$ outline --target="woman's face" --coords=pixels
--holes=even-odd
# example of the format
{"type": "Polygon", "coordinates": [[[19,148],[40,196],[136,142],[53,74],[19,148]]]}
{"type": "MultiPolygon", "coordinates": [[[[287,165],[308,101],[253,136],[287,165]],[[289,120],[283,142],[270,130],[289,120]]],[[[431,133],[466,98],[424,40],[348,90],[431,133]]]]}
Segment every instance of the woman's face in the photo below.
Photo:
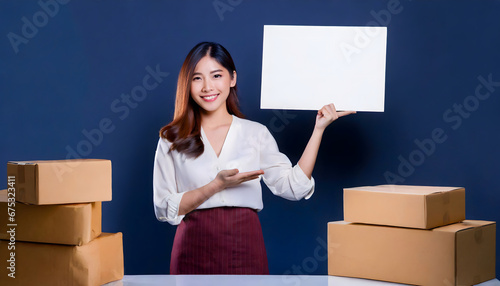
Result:
{"type": "Polygon", "coordinates": [[[235,86],[236,82],[236,72],[231,76],[228,70],[221,65],[214,59],[207,55],[200,60],[196,66],[194,72],[191,82],[190,94],[194,101],[206,112],[211,113],[221,110],[226,110],[226,100],[229,95],[230,88],[235,86]]]}

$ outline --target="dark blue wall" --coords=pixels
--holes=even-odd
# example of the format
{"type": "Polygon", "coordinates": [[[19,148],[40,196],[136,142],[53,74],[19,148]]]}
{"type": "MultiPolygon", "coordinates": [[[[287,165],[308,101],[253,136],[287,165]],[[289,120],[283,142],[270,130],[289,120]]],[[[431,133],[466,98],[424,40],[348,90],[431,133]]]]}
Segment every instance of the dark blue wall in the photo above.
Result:
{"type": "Polygon", "coordinates": [[[62,159],[68,157],[105,158],[113,161],[113,200],[103,205],[103,231],[124,233],[125,274],[151,274],[168,273],[170,253],[175,227],[156,221],[152,205],[152,168],[159,128],[172,118],[177,73],[186,54],[197,42],[207,40],[220,42],[232,53],[237,65],[242,111],[251,119],[268,125],[281,148],[294,163],[298,160],[312,130],[315,113],[308,111],[272,111],[259,109],[263,24],[271,24],[364,26],[375,22],[388,27],[385,113],[361,113],[336,121],[326,132],[314,174],[317,183],[315,195],[308,201],[291,202],[275,197],[264,188],[264,210],[260,213],[272,274],[326,274],[325,248],[327,221],[342,220],[342,187],[388,183],[387,173],[400,184],[464,186],[467,192],[467,218],[500,221],[499,162],[500,108],[500,1],[285,1],[227,0],[205,1],[67,1],[44,9],[37,1],[13,1],[0,1],[0,162],[0,173],[5,174],[7,160],[62,159]],[[83,134],[97,128],[102,120],[112,124],[107,133],[91,142],[83,134]],[[143,80],[149,69],[160,70],[155,87],[143,94],[143,80]],[[478,92],[490,94],[488,99],[476,94],[476,87],[481,84],[479,77],[496,82],[478,92]],[[427,154],[420,150],[415,140],[426,142],[427,154]],[[429,144],[434,132],[442,132],[434,143],[429,144]],[[137,99],[125,99],[132,92],[136,93],[137,99]]]}

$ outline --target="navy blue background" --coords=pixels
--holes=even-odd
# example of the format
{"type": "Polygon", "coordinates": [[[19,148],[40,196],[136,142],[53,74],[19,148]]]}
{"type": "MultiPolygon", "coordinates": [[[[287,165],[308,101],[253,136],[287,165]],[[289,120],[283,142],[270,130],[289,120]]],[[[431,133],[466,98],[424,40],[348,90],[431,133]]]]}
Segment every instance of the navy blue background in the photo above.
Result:
{"type": "Polygon", "coordinates": [[[81,149],[84,158],[105,158],[113,161],[113,200],[103,204],[103,231],[124,233],[125,274],[168,274],[170,253],[175,227],[156,221],[152,204],[152,167],[159,129],[172,119],[177,74],[187,53],[196,43],[206,40],[220,42],[231,52],[237,66],[241,108],[248,118],[268,125],[281,149],[294,163],[298,160],[313,128],[315,113],[310,111],[286,111],[260,110],[260,92],[263,24],[364,26],[375,21],[388,28],[385,113],[361,113],[338,120],[325,133],[314,174],[317,183],[315,195],[308,201],[292,202],[275,197],[264,187],[264,209],[260,214],[272,274],[326,274],[326,226],[328,221],[343,220],[342,188],[387,183],[386,172],[401,176],[399,184],[462,186],[467,190],[467,218],[500,221],[499,169],[500,87],[492,87],[490,98],[473,101],[479,76],[500,83],[500,20],[500,1],[388,1],[370,1],[257,1],[253,0],[187,1],[75,1],[51,7],[53,16],[43,16],[43,8],[35,1],[0,1],[0,162],[0,173],[6,174],[6,161],[13,160],[59,159],[68,158],[68,151],[86,143],[92,149],[81,149]],[[141,86],[148,66],[169,74],[140,101],[129,106],[120,101],[122,94],[129,94],[134,87],[141,86]],[[440,128],[446,139],[424,157],[418,157],[419,148],[414,141],[430,138],[435,128],[440,128]],[[105,117],[112,122],[113,131],[103,135],[102,141],[91,145],[82,132],[94,130],[105,117]],[[39,25],[37,32],[27,31],[26,43],[11,45],[9,32],[23,37],[24,18],[39,25]],[[402,160],[410,160],[412,155],[415,168],[412,172],[398,172],[402,160]],[[464,99],[470,110],[464,117],[453,111],[454,104],[464,104],[464,99]]]}

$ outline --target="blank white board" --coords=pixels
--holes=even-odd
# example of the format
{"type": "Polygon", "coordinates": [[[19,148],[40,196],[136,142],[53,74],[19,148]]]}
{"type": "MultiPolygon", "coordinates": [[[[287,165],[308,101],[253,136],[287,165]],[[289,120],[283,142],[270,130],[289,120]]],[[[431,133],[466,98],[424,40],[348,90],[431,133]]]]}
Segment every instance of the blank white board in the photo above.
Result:
{"type": "Polygon", "coordinates": [[[383,112],[384,108],[387,27],[350,27],[328,26],[290,26],[264,25],[261,95],[261,109],[270,109],[318,110],[323,106],[333,102],[338,110],[370,111],[383,112]]]}

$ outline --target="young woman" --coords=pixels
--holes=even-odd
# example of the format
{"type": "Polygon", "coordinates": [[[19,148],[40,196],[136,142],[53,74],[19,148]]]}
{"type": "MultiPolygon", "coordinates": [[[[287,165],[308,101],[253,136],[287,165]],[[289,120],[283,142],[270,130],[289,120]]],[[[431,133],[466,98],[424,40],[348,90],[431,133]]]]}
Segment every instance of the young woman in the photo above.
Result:
{"type": "Polygon", "coordinates": [[[333,104],[327,105],[319,110],[311,137],[298,163],[294,167],[284,153],[280,153],[273,137],[264,125],[244,119],[239,109],[236,89],[237,75],[234,63],[228,51],[218,43],[204,42],[195,46],[186,57],[178,78],[174,119],[161,129],[154,163],[154,208],[157,219],[178,225],[172,248],[170,274],[269,274],[267,259],[260,223],[257,214],[263,207],[260,177],[274,194],[290,200],[298,200],[310,197],[314,190],[313,169],[324,130],[333,120],[353,112],[337,112],[333,104]]]}

